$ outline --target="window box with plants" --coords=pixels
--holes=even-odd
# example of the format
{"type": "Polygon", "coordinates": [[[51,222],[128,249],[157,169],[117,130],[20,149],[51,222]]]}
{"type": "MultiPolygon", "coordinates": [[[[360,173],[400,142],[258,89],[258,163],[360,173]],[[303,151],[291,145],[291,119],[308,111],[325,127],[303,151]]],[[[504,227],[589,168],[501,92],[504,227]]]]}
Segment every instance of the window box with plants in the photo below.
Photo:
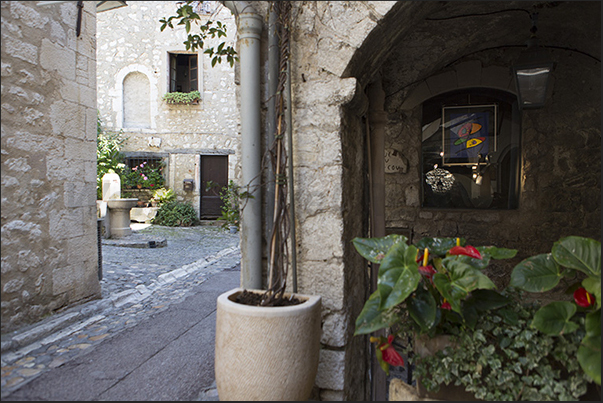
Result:
{"type": "MultiPolygon", "coordinates": [[[[390,365],[404,366],[404,360],[395,347],[397,339],[411,342],[403,347],[418,379],[416,389],[402,388],[413,393],[412,397],[451,400],[579,400],[591,393],[600,395],[600,242],[584,238],[570,237],[559,241],[551,254],[540,255],[523,261],[514,269],[510,288],[497,292],[494,284],[483,271],[492,259],[513,258],[517,251],[503,248],[466,246],[464,238],[423,238],[414,245],[408,245],[406,236],[391,235],[381,238],[355,238],[353,242],[358,252],[369,261],[379,265],[377,290],[371,295],[357,319],[355,335],[367,335],[386,328],[388,335],[369,338],[376,344],[376,356],[383,370],[389,374],[390,365]],[[581,286],[575,290],[574,301],[555,302],[541,308],[536,303],[528,304],[522,290],[533,292],[550,290],[563,278],[573,274],[577,270],[583,273],[581,286]]],[[[394,380],[390,385],[390,400],[397,400],[392,394],[394,380]]]]}
{"type": "Polygon", "coordinates": [[[163,99],[167,103],[172,105],[176,104],[185,105],[196,105],[200,103],[201,99],[201,95],[199,91],[192,91],[187,93],[183,92],[169,92],[163,95],[163,99]]]}

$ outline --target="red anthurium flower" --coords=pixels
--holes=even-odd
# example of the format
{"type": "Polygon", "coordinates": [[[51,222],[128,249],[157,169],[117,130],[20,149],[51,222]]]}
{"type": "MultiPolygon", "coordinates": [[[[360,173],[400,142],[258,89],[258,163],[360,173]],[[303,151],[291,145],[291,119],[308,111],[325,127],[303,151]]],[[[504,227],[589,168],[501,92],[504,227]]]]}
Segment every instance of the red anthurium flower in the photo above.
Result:
{"type": "Polygon", "coordinates": [[[427,266],[419,266],[418,271],[424,276],[429,279],[429,280],[433,285],[433,275],[438,272],[433,268],[432,264],[427,266]]]}
{"type": "Polygon", "coordinates": [[[441,309],[450,310],[452,309],[450,303],[448,302],[444,299],[444,301],[441,306],[441,309]]]}
{"type": "Polygon", "coordinates": [[[586,291],[586,289],[582,287],[579,287],[574,293],[574,299],[577,304],[582,307],[588,307],[594,304],[595,302],[595,298],[593,295],[586,291]]]}
{"type": "Polygon", "coordinates": [[[431,264],[427,266],[419,266],[418,271],[419,269],[419,272],[429,278],[432,278],[436,271],[431,264]]]}
{"type": "Polygon", "coordinates": [[[371,342],[378,342],[377,348],[381,351],[382,359],[385,362],[390,365],[397,366],[404,366],[404,361],[400,354],[396,351],[392,345],[394,339],[394,335],[389,335],[386,343],[384,338],[370,337],[371,342]]]}
{"type": "Polygon", "coordinates": [[[460,246],[454,246],[454,247],[450,249],[448,253],[451,255],[463,255],[471,257],[477,259],[482,259],[482,257],[478,250],[474,247],[470,245],[468,245],[464,247],[460,246]]]}
{"type": "Polygon", "coordinates": [[[384,361],[391,365],[396,366],[404,366],[404,360],[391,344],[392,344],[394,337],[393,335],[388,335],[388,343],[383,345],[379,347],[382,352],[382,357],[384,361]]]}

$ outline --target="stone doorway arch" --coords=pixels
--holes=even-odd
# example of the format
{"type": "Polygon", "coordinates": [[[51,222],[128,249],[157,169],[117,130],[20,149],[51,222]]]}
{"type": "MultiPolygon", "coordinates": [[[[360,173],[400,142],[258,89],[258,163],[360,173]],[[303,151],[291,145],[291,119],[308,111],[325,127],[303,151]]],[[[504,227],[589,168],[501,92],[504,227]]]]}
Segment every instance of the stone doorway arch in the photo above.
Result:
{"type": "MultiPolygon", "coordinates": [[[[516,91],[508,70],[520,53],[529,34],[531,11],[540,11],[539,37],[566,65],[556,73],[548,109],[526,112],[521,116],[523,144],[535,145],[545,126],[554,133],[551,118],[561,127],[566,123],[552,117],[561,110],[555,103],[575,98],[568,83],[579,79],[576,69],[587,75],[593,86],[586,98],[600,106],[597,91],[600,87],[600,52],[597,41],[587,40],[590,31],[600,31],[600,7],[585,2],[580,4],[525,2],[520,9],[508,2],[484,3],[480,2],[446,3],[427,2],[365,3],[356,7],[329,2],[315,11],[312,29],[294,39],[305,49],[294,51],[294,83],[297,87],[294,110],[294,132],[303,133],[295,146],[296,198],[306,208],[298,215],[299,229],[300,284],[323,295],[331,292],[326,286],[335,282],[342,287],[333,302],[326,298],[327,312],[323,319],[330,336],[324,341],[324,360],[343,374],[338,384],[318,377],[317,384],[323,390],[340,390],[343,399],[367,393],[357,386],[366,375],[366,345],[353,336],[354,320],[367,297],[369,281],[365,264],[357,255],[350,242],[353,236],[368,236],[370,203],[368,175],[367,133],[371,131],[371,108],[380,101],[385,118],[383,143],[387,146],[398,140],[398,133],[420,133],[420,105],[424,100],[453,89],[477,87],[516,91]],[[381,79],[382,98],[370,103],[366,91],[377,79],[381,79]],[[585,40],[578,49],[568,42],[565,31],[585,40]],[[560,85],[560,76],[569,82],[560,85]],[[583,27],[577,21],[589,20],[583,27]],[[316,54],[307,49],[311,43],[316,54]]],[[[386,226],[407,229],[419,237],[429,234],[444,236],[462,233],[510,248],[522,247],[525,254],[547,248],[564,229],[551,224],[554,207],[547,208],[548,219],[538,214],[533,197],[548,205],[537,192],[533,177],[546,173],[533,168],[538,152],[529,147],[522,155],[522,194],[519,209],[507,212],[445,212],[422,209],[419,203],[419,189],[415,186],[389,186],[385,173],[384,196],[386,226]],[[505,224],[517,220],[555,227],[554,233],[540,238],[534,231],[524,230],[522,235],[505,224]],[[522,240],[533,242],[526,248],[522,240]]],[[[419,140],[401,144],[409,165],[405,173],[419,182],[419,140]]],[[[573,148],[559,136],[555,137],[545,153],[551,164],[555,164],[555,154],[562,153],[575,162],[579,151],[560,151],[573,148]]],[[[599,111],[581,100],[580,104],[588,111],[588,123],[579,123],[588,139],[597,138],[599,111]]],[[[594,226],[573,221],[577,232],[601,234],[594,226]]],[[[600,208],[590,209],[585,199],[583,219],[592,214],[600,217],[600,208]]],[[[564,111],[565,119],[575,120],[564,111]]],[[[598,155],[595,148],[588,155],[598,155]]]]}

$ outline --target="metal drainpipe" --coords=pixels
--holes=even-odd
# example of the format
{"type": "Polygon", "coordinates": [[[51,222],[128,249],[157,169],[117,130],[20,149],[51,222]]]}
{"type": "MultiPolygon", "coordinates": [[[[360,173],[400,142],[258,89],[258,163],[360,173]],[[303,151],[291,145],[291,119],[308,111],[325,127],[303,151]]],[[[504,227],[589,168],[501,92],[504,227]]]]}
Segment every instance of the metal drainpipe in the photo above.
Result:
{"type": "Polygon", "coordinates": [[[249,190],[253,197],[245,200],[245,205],[241,213],[241,287],[248,289],[262,289],[262,237],[261,230],[262,226],[261,201],[261,121],[260,109],[261,105],[260,94],[260,38],[263,22],[261,17],[247,1],[226,1],[222,3],[237,17],[240,69],[241,125],[241,161],[243,188],[249,186],[249,190]]]}

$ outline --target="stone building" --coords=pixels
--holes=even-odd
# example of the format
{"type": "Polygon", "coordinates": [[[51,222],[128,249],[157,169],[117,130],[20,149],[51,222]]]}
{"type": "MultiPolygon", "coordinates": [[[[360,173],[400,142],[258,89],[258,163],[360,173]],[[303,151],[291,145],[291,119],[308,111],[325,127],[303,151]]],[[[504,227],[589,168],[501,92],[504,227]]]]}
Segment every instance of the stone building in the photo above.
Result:
{"type": "Polygon", "coordinates": [[[2,119],[1,155],[2,167],[1,241],[2,249],[1,292],[2,332],[13,330],[35,321],[63,307],[100,297],[98,269],[97,226],[95,197],[96,179],[96,21],[95,2],[85,2],[79,25],[75,3],[39,7],[36,2],[2,1],[1,6],[2,25],[1,70],[2,77],[1,94],[2,119]]]}
{"type": "MultiPolygon", "coordinates": [[[[561,236],[578,235],[600,239],[601,55],[601,2],[429,2],[328,1],[322,2],[292,2],[291,45],[292,154],[295,209],[295,237],[298,291],[323,296],[322,349],[314,397],[318,400],[364,400],[384,398],[378,390],[371,391],[371,376],[378,385],[378,371],[369,376],[368,340],[353,336],[355,320],[370,292],[370,274],[365,262],[350,243],[355,236],[377,236],[396,231],[416,241],[424,236],[463,236],[470,243],[519,249],[518,258],[548,251],[561,236]],[[529,38],[533,12],[538,12],[537,37],[556,63],[542,108],[520,108],[511,70],[529,38]],[[449,122],[470,111],[480,115],[489,129],[484,151],[473,155],[454,152],[449,122]]],[[[32,20],[19,9],[32,7],[23,2],[3,2],[2,81],[2,239],[3,329],[9,305],[16,313],[34,306],[34,287],[37,277],[31,275],[43,256],[69,244],[51,226],[44,203],[55,196],[57,213],[70,208],[57,225],[69,219],[78,222],[79,209],[66,204],[75,193],[65,181],[50,176],[58,169],[51,163],[60,157],[61,168],[72,169],[85,158],[93,162],[93,151],[70,154],[69,142],[46,137],[57,129],[49,123],[37,133],[28,119],[47,122],[70,87],[61,86],[62,92],[44,93],[44,101],[33,109],[33,93],[21,92],[29,69],[42,77],[48,65],[34,55],[46,49],[38,25],[46,14],[32,20]],[[46,164],[43,179],[27,177],[33,170],[33,149],[46,164]],[[28,261],[27,247],[35,242],[46,245],[37,258],[28,261]],[[20,106],[8,121],[6,110],[14,103],[20,106]],[[25,28],[36,32],[21,35],[25,28]],[[23,190],[40,193],[24,195],[23,190]]],[[[240,55],[241,171],[235,174],[244,185],[256,176],[261,156],[269,143],[272,64],[270,60],[270,14],[268,2],[223,2],[236,13],[240,55]]],[[[245,212],[241,234],[243,287],[265,277],[266,224],[268,217],[269,187],[264,187],[245,212]]],[[[51,12],[60,21],[75,12],[73,3],[51,12]]],[[[510,267],[493,267],[500,286],[506,284],[510,267]]],[[[93,251],[96,239],[84,232],[75,239],[93,251]]],[[[82,129],[88,121],[73,122],[92,142],[93,126],[82,129]]],[[[79,83],[77,73],[82,65],[73,60],[74,77],[64,81],[79,83]]],[[[48,257],[45,275],[51,267],[67,267],[48,257]]],[[[93,199],[85,208],[93,225],[93,199]]],[[[93,175],[77,184],[93,187],[93,175]]]]}
{"type": "MultiPolygon", "coordinates": [[[[212,68],[210,58],[201,51],[187,52],[183,43],[188,38],[183,25],[161,32],[159,19],[175,14],[176,1],[157,2],[130,2],[128,6],[97,15],[97,99],[100,116],[107,129],[114,131],[123,130],[123,136],[127,139],[122,150],[130,167],[145,162],[162,161],[165,165],[166,187],[173,189],[179,199],[191,202],[202,219],[220,215],[219,202],[216,190],[206,190],[207,181],[218,183],[220,187],[228,185],[228,179],[237,180],[237,152],[240,142],[238,134],[239,119],[236,102],[234,68],[224,61],[212,68]],[[162,97],[169,92],[187,92],[196,90],[201,94],[201,100],[194,104],[169,104],[162,97]]],[[[220,20],[227,28],[226,42],[233,44],[236,30],[233,14],[218,2],[204,2],[197,12],[205,19],[220,20]]],[[[207,46],[214,46],[219,40],[210,38],[207,46]]]]}
{"type": "MultiPolygon", "coordinates": [[[[515,262],[529,255],[550,251],[553,243],[563,236],[576,235],[600,239],[601,75],[601,5],[597,2],[346,2],[292,2],[291,19],[292,154],[295,197],[295,241],[299,292],[323,297],[323,329],[321,357],[316,385],[321,400],[349,400],[384,399],[383,390],[369,391],[366,339],[353,336],[354,322],[370,292],[369,275],[364,260],[353,250],[352,238],[400,233],[415,241],[425,236],[464,237],[471,244],[516,248],[519,252],[515,262]],[[530,38],[533,14],[537,12],[536,35],[555,63],[543,108],[520,107],[512,70],[530,38]],[[450,124],[462,114],[473,113],[489,117],[482,125],[490,128],[486,143],[477,154],[456,152],[450,124]]],[[[269,10],[267,2],[224,2],[238,13],[239,41],[260,47],[261,106],[269,107],[269,10]]],[[[255,257],[266,246],[254,244],[253,226],[245,227],[245,216],[241,233],[243,284],[252,284],[258,270],[255,257]]],[[[512,265],[491,268],[499,286],[506,286],[512,265]]],[[[249,119],[241,114],[242,142],[250,134],[249,119]]],[[[269,119],[264,115],[257,132],[268,133],[269,119]]],[[[241,75],[241,111],[245,106],[246,83],[241,75]]],[[[242,158],[253,152],[242,145],[242,158]]],[[[265,192],[255,202],[268,203],[265,192]]],[[[246,62],[241,48],[241,72],[246,62]]],[[[376,385],[381,373],[372,374],[376,385]]],[[[249,171],[243,163],[242,175],[249,171]]]]}

